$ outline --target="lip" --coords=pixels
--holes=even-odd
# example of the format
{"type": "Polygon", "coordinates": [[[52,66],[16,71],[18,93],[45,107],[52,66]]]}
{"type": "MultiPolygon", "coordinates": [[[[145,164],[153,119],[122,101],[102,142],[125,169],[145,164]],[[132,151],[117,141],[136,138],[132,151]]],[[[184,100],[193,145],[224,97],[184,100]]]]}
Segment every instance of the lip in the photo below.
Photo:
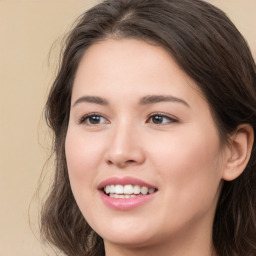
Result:
{"type": "Polygon", "coordinates": [[[104,193],[104,192],[100,190],[99,192],[102,200],[105,204],[106,205],[111,208],[117,210],[130,210],[138,207],[146,203],[154,198],[156,193],[149,194],[132,198],[124,199],[118,198],[120,199],[110,197],[105,194],[104,193]]]}
{"type": "Polygon", "coordinates": [[[105,205],[113,209],[118,210],[130,210],[138,207],[152,200],[155,196],[157,192],[150,194],[138,196],[131,198],[124,199],[120,198],[113,198],[108,196],[104,193],[103,188],[108,185],[134,185],[145,186],[149,188],[156,188],[156,187],[148,183],[136,178],[130,177],[111,177],[101,182],[98,187],[99,193],[102,200],[105,205]]]}

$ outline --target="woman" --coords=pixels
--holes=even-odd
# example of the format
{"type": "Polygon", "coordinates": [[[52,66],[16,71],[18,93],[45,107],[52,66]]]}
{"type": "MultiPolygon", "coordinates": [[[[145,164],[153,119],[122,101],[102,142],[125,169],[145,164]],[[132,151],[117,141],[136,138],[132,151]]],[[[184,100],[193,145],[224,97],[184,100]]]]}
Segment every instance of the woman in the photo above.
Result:
{"type": "Polygon", "coordinates": [[[56,246],[67,255],[147,255],[248,256],[256,255],[256,161],[254,136],[256,124],[256,71],[254,61],[244,39],[224,13],[211,5],[198,0],[144,0],[107,0],[85,13],[67,39],[59,71],[50,93],[46,107],[47,120],[55,135],[56,170],[54,183],[42,211],[42,233],[48,241],[56,246]]]}

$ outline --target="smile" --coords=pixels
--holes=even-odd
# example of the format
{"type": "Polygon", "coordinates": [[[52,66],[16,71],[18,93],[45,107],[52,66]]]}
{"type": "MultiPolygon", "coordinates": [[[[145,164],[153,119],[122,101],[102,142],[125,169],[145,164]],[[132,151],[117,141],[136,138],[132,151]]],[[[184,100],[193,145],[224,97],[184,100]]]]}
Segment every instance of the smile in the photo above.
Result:
{"type": "Polygon", "coordinates": [[[126,198],[126,199],[145,195],[154,193],[157,190],[154,188],[149,188],[145,186],[133,185],[127,184],[129,185],[121,185],[117,184],[119,185],[108,185],[104,187],[104,190],[105,194],[113,198],[126,198]]]}
{"type": "Polygon", "coordinates": [[[97,188],[100,196],[103,202],[106,206],[111,208],[115,210],[131,210],[140,206],[146,204],[151,201],[153,202],[159,189],[155,186],[144,181],[133,177],[110,177],[99,184],[97,188]]]}

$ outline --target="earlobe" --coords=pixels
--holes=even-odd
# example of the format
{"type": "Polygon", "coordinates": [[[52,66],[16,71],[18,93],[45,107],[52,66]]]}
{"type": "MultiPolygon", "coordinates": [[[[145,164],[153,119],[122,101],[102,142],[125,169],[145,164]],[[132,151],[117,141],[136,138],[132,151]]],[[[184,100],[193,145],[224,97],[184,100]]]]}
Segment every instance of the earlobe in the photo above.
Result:
{"type": "Polygon", "coordinates": [[[254,139],[254,132],[252,127],[248,124],[239,125],[236,131],[231,137],[231,143],[229,149],[228,148],[229,153],[227,154],[226,165],[225,169],[224,169],[222,178],[227,181],[230,181],[235,179],[240,175],[241,175],[244,170],[245,169],[250,158],[251,153],[254,139]]]}

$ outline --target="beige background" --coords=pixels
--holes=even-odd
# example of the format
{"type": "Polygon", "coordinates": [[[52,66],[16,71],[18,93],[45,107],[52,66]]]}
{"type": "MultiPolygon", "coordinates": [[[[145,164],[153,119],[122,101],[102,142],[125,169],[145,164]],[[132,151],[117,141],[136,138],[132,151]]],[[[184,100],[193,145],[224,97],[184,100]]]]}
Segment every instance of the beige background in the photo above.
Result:
{"type": "MultiPolygon", "coordinates": [[[[42,112],[48,90],[53,76],[60,39],[68,30],[75,18],[90,6],[96,3],[97,0],[0,0],[0,203],[0,256],[42,256],[46,254],[41,247],[41,243],[37,240],[39,236],[37,225],[37,206],[38,200],[33,196],[38,186],[38,180],[49,152],[49,134],[42,118],[42,112]],[[31,228],[29,224],[28,209],[31,202],[31,228]],[[49,52],[52,47],[52,54],[49,59],[49,52]],[[32,227],[35,234],[31,232],[32,227]]],[[[247,39],[255,57],[256,53],[256,0],[208,0],[222,8],[231,18],[247,39]]],[[[44,169],[49,172],[50,166],[44,169]]],[[[50,251],[49,255],[53,255],[50,251]]]]}

